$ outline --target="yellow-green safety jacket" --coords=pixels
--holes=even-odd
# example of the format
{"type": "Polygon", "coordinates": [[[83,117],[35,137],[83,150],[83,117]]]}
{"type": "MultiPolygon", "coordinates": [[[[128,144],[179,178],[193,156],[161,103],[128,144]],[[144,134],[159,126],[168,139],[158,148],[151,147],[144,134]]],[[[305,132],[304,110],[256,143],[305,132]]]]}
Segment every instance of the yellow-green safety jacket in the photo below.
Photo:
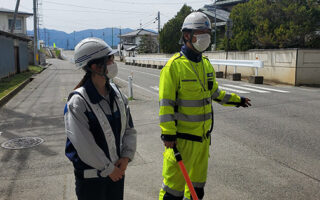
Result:
{"type": "Polygon", "coordinates": [[[212,129],[213,123],[213,112],[211,100],[213,100],[223,105],[227,106],[231,105],[236,106],[241,104],[241,97],[233,93],[229,94],[218,88],[218,82],[216,81],[215,72],[209,60],[204,56],[202,56],[202,61],[197,63],[189,60],[180,52],[175,54],[166,64],[161,71],[159,86],[159,95],[160,111],[159,109],[160,126],[162,130],[161,139],[168,141],[174,141],[177,137],[201,142],[202,138],[206,138],[212,129]]]}

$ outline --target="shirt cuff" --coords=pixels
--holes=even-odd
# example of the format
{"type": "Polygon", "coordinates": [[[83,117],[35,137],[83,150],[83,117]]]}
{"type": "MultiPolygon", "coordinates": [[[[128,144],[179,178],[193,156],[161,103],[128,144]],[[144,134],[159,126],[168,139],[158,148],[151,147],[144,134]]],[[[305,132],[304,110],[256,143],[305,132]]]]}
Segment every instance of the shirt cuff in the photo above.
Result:
{"type": "Polygon", "coordinates": [[[162,141],[176,141],[177,137],[176,135],[171,135],[161,134],[161,137],[162,141]]]}

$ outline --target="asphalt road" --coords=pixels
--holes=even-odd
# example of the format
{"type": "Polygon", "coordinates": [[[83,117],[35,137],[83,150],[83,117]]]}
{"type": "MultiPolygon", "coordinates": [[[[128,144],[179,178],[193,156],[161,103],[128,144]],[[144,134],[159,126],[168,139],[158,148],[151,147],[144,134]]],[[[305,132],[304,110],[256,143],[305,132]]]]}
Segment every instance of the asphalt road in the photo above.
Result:
{"type": "MultiPolygon", "coordinates": [[[[320,111],[320,88],[297,87],[274,85],[252,85],[245,82],[235,82],[223,79],[218,79],[220,87],[228,91],[238,93],[251,99],[253,106],[247,109],[243,108],[222,107],[218,104],[214,104],[215,114],[215,124],[210,155],[208,178],[205,190],[206,194],[205,199],[232,199],[236,200],[265,199],[316,200],[320,199],[320,111]]],[[[43,138],[45,142],[38,146],[21,150],[9,150],[1,148],[0,153],[0,199],[75,199],[74,188],[73,167],[64,155],[65,136],[63,118],[63,108],[68,94],[81,78],[83,74],[81,70],[75,70],[73,65],[67,61],[52,59],[47,62],[53,64],[40,74],[5,106],[0,109],[0,143],[15,138],[29,136],[35,136],[43,138]]],[[[129,166],[126,176],[125,199],[157,199],[158,192],[162,182],[161,174],[163,146],[159,138],[160,132],[158,125],[158,94],[159,70],[131,66],[118,63],[119,69],[119,75],[115,82],[120,86],[122,91],[127,94],[127,82],[128,75],[133,75],[134,91],[134,99],[130,104],[135,126],[138,131],[138,147],[135,159],[129,166]]]]}
{"type": "MultiPolygon", "coordinates": [[[[215,124],[211,156],[208,182],[212,181],[214,193],[220,194],[219,189],[220,184],[236,188],[238,199],[252,199],[252,192],[256,195],[253,199],[320,199],[319,189],[320,183],[320,103],[320,88],[295,87],[280,85],[256,85],[245,82],[237,82],[224,79],[218,79],[220,88],[229,92],[233,92],[251,99],[253,106],[249,108],[236,108],[224,107],[214,103],[215,117],[215,124]]],[[[129,75],[133,76],[134,89],[152,96],[154,101],[158,100],[158,86],[160,71],[156,69],[145,68],[120,64],[118,79],[124,82],[129,75]]],[[[217,199],[230,199],[222,193],[217,199]]]]}

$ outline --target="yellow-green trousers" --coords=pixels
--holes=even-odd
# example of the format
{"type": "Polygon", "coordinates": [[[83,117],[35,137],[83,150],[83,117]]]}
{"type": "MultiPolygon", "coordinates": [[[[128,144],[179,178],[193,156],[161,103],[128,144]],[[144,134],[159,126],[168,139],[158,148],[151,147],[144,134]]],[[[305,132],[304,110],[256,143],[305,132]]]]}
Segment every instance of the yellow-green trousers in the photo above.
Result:
{"type": "MultiPolygon", "coordinates": [[[[205,139],[201,142],[192,141],[178,138],[177,141],[177,148],[181,155],[184,164],[191,180],[200,200],[204,194],[198,194],[197,189],[203,190],[204,186],[206,182],[208,165],[210,138],[205,139]]],[[[159,196],[159,200],[176,199],[182,199],[184,195],[184,199],[191,199],[190,191],[186,183],[182,173],[176,160],[174,154],[173,149],[169,148],[166,148],[163,154],[163,170],[162,174],[164,178],[163,183],[159,196]]]]}

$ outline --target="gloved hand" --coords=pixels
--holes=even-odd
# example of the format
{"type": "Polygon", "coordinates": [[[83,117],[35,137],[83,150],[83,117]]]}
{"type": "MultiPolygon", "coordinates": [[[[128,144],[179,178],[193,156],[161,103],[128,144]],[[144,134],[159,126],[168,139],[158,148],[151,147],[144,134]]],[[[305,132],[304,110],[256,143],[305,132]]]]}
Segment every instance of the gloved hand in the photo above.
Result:
{"type": "Polygon", "coordinates": [[[176,135],[163,135],[162,133],[161,138],[162,142],[163,141],[165,147],[169,148],[173,148],[175,144],[176,145],[177,144],[176,139],[176,135]]]}
{"type": "Polygon", "coordinates": [[[251,101],[249,98],[241,97],[241,102],[235,107],[241,107],[239,106],[243,107],[247,107],[251,106],[250,100],[251,101]]]}
{"type": "Polygon", "coordinates": [[[176,146],[177,142],[175,141],[163,141],[165,146],[165,147],[169,148],[173,148],[175,144],[176,146]]]}

